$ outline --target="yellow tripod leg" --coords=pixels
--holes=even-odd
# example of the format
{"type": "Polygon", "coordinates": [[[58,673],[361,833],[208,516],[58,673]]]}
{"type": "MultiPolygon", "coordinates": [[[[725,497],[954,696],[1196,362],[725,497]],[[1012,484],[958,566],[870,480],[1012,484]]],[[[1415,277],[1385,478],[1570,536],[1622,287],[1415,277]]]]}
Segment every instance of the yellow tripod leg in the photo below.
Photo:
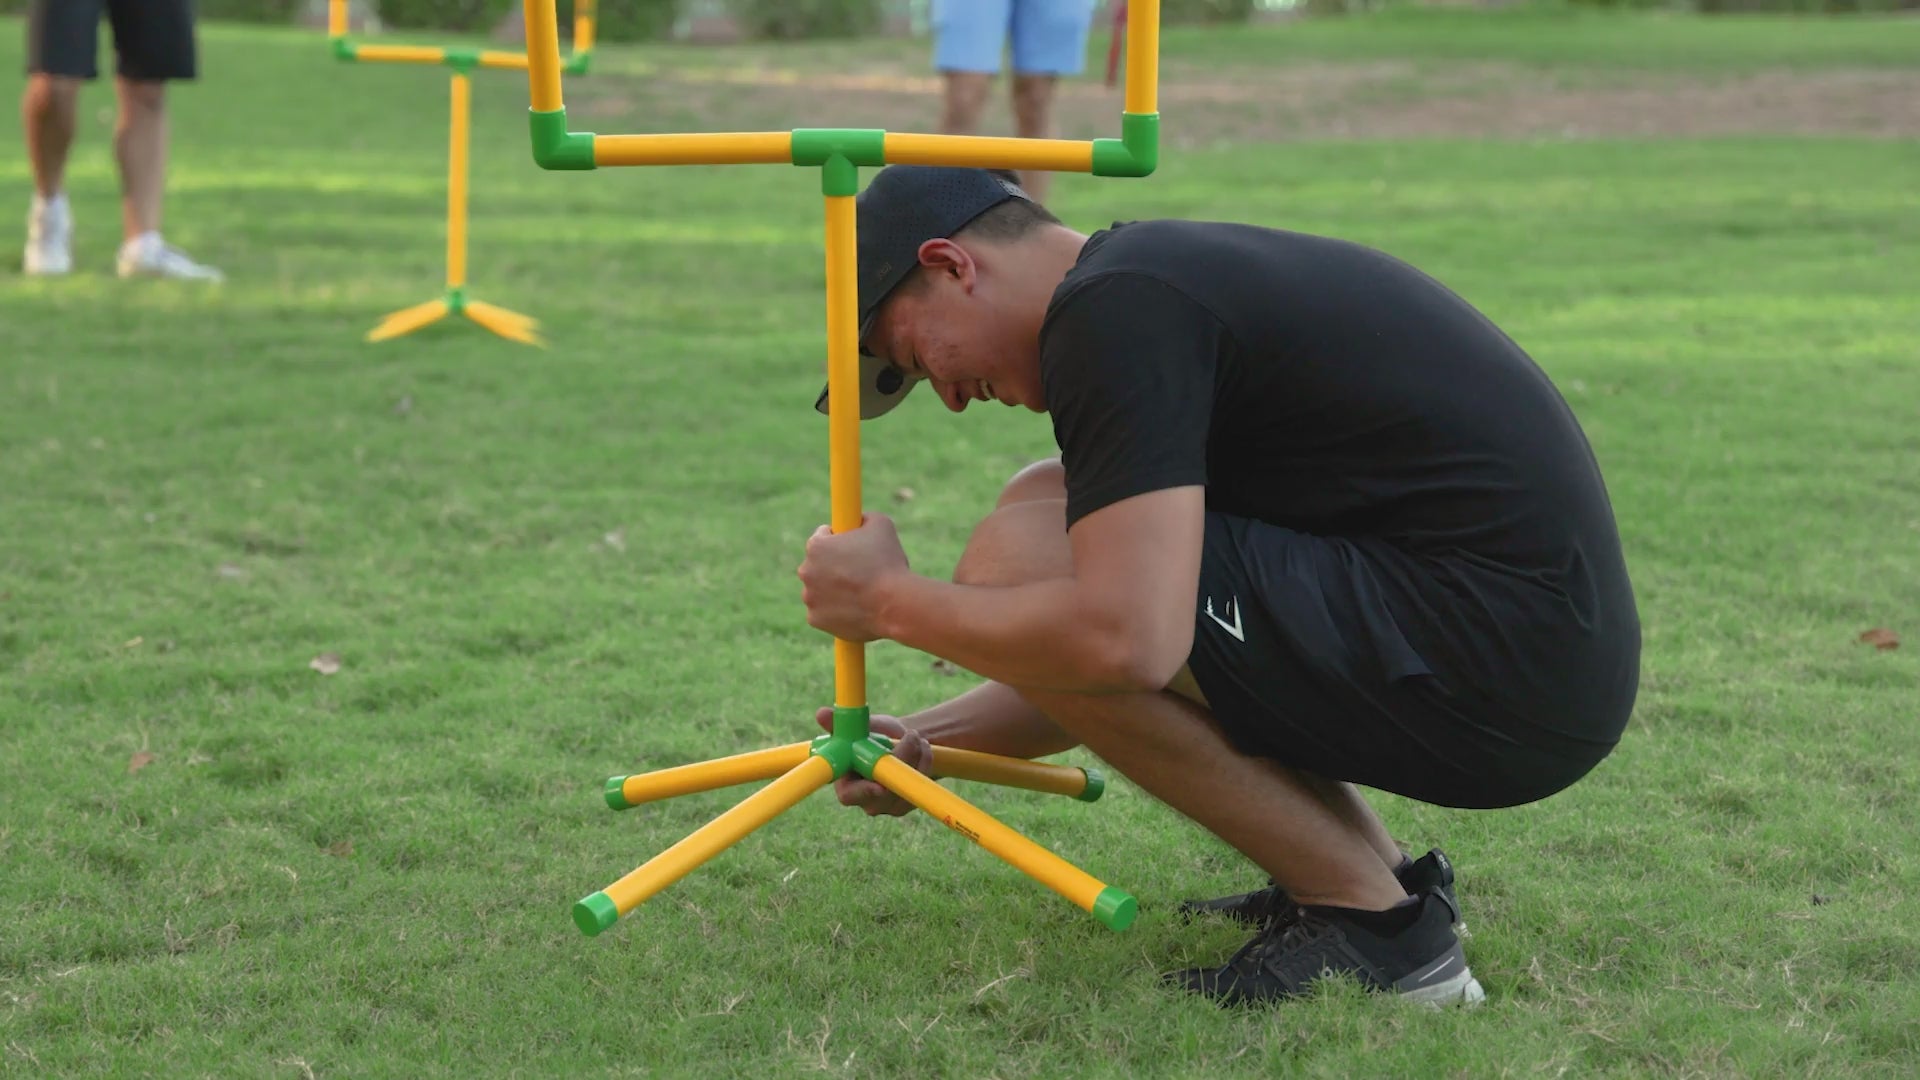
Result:
{"type": "Polygon", "coordinates": [[[932,771],[935,776],[976,781],[1072,797],[1088,803],[1097,800],[1104,791],[1105,781],[1100,773],[1075,767],[1051,765],[1023,759],[934,745],[932,749],[932,771]]]}
{"type": "Polygon", "coordinates": [[[1113,930],[1125,930],[1137,913],[1137,902],[1124,892],[1103,883],[1005,825],[890,754],[877,758],[871,771],[874,780],[1088,912],[1113,930]]]}
{"type": "Polygon", "coordinates": [[[610,807],[623,810],[644,803],[779,776],[801,763],[810,753],[810,742],[801,742],[779,747],[734,755],[713,760],[639,774],[612,777],[606,782],[605,797],[610,807]]]}
{"type": "Polygon", "coordinates": [[[652,896],[835,778],[833,765],[821,756],[810,756],[782,776],[605,889],[575,903],[573,912],[576,923],[588,935],[597,934],[652,896]]]}
{"type": "Polygon", "coordinates": [[[446,316],[451,309],[445,300],[436,299],[389,314],[367,334],[366,340],[370,342],[382,341],[413,332],[446,316]]]}
{"type": "Polygon", "coordinates": [[[502,337],[531,345],[540,346],[545,345],[536,329],[538,324],[535,319],[486,302],[474,300],[466,300],[462,312],[474,322],[502,337]]]}

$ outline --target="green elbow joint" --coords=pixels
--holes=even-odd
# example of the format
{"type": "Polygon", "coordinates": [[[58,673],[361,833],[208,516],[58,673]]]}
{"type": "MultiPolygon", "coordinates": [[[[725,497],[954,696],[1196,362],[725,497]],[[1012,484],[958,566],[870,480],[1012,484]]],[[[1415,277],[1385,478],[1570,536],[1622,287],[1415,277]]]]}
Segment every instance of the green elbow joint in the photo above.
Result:
{"type": "Polygon", "coordinates": [[[562,69],[564,73],[577,75],[589,72],[591,51],[574,54],[567,62],[562,69]]]}
{"type": "Polygon", "coordinates": [[[1143,177],[1151,174],[1157,166],[1159,134],[1159,114],[1140,114],[1122,113],[1122,139],[1093,139],[1093,160],[1091,172],[1095,176],[1143,177]]]}
{"type": "Polygon", "coordinates": [[[549,111],[530,110],[530,129],[534,160],[540,167],[550,170],[590,170],[596,168],[593,151],[594,134],[568,131],[565,108],[549,111]]]}
{"type": "Polygon", "coordinates": [[[357,53],[351,42],[346,37],[334,37],[329,39],[332,53],[337,60],[344,61],[353,61],[357,59],[357,53]]]}

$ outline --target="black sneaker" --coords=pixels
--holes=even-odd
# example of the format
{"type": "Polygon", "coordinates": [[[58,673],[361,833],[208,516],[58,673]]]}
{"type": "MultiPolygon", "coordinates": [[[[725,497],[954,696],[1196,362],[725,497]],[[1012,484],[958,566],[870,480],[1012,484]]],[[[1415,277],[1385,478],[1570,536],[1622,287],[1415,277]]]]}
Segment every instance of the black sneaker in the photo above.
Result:
{"type": "Polygon", "coordinates": [[[1169,974],[1167,980],[1226,1006],[1272,1003],[1312,993],[1315,981],[1331,976],[1352,975],[1368,991],[1394,994],[1403,1000],[1428,1005],[1478,1005],[1486,995],[1468,967],[1458,938],[1450,927],[1453,909],[1436,888],[1422,895],[1417,920],[1405,930],[1384,938],[1330,908],[1300,908],[1294,917],[1265,928],[1218,969],[1190,969],[1169,974]]]}
{"type": "MultiPolygon", "coordinates": [[[[1269,879],[1267,887],[1251,892],[1204,901],[1183,901],[1176,909],[1176,915],[1186,922],[1198,916],[1217,915],[1254,927],[1266,927],[1276,921],[1290,919],[1299,909],[1286,892],[1269,879]]],[[[1438,888],[1452,909],[1455,931],[1465,936],[1454,888],[1454,870],[1446,856],[1437,847],[1412,863],[1396,876],[1409,895],[1420,895],[1438,888]]]]}

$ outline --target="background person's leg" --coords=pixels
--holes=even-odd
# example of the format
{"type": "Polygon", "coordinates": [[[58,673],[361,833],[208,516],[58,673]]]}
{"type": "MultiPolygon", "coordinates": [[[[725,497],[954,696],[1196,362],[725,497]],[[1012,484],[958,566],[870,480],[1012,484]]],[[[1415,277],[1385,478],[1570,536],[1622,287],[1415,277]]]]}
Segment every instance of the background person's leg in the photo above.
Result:
{"type": "Polygon", "coordinates": [[[993,78],[1000,72],[1011,12],[1011,0],[935,0],[931,20],[934,43],[933,67],[943,75],[944,89],[940,133],[961,135],[977,134],[993,78]]]}
{"type": "MultiPolygon", "coordinates": [[[[1026,138],[1055,138],[1053,111],[1059,77],[1082,73],[1095,0],[1016,0],[1010,23],[1013,68],[1012,103],[1018,136],[1026,138]]],[[[1034,198],[1043,203],[1052,179],[1046,172],[1022,172],[1022,184],[1034,198]]]]}
{"type": "Polygon", "coordinates": [[[22,101],[22,118],[36,194],[47,199],[63,194],[65,170],[77,123],[77,103],[82,80],[71,76],[37,73],[29,75],[22,101]]]}
{"type": "Polygon", "coordinates": [[[134,80],[122,77],[115,80],[119,108],[114,137],[114,147],[122,182],[123,240],[133,242],[144,234],[160,232],[167,149],[167,125],[164,82],[134,80]]]}
{"type": "Polygon", "coordinates": [[[96,42],[99,11],[97,0],[34,0],[27,12],[27,80],[21,103],[23,128],[35,190],[29,213],[23,268],[28,274],[62,274],[71,270],[71,213],[64,186],[66,166],[77,128],[77,105],[82,82],[96,77],[96,42]]]}
{"type": "Polygon", "coordinates": [[[119,105],[114,145],[122,182],[123,241],[117,265],[121,277],[152,276],[201,280],[220,280],[220,271],[198,263],[163,241],[161,226],[168,148],[167,82],[197,78],[197,56],[191,0],[110,0],[109,8],[118,60],[116,87],[119,105]]]}

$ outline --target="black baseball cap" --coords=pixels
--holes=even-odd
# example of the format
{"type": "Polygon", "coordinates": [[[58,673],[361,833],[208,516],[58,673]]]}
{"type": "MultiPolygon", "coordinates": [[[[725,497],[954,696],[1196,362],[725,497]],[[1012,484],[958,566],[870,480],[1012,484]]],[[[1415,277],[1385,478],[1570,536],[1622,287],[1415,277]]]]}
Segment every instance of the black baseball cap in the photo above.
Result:
{"type": "MultiPolygon", "coordinates": [[[[1009,174],[977,168],[895,165],[882,168],[856,198],[857,270],[860,338],[864,340],[880,304],[918,265],[918,250],[926,240],[950,237],[985,212],[1011,199],[1031,200],[1009,174]]],[[[890,363],[868,353],[862,347],[860,370],[860,419],[873,419],[896,407],[917,381],[890,363]]],[[[828,391],[823,389],[816,402],[817,411],[828,414],[828,391]]]]}

